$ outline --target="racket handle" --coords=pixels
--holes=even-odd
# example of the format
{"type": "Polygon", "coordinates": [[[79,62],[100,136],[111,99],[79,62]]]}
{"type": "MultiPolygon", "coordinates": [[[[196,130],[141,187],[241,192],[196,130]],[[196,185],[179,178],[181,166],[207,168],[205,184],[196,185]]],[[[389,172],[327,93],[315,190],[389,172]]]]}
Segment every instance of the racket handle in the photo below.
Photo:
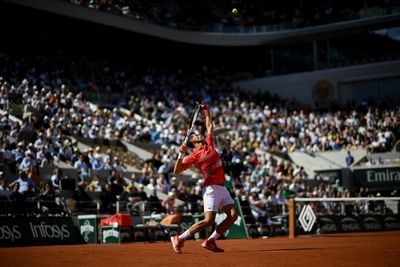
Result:
{"type": "Polygon", "coordinates": [[[178,158],[179,159],[183,160],[185,155],[180,152],[179,151],[178,158]]]}
{"type": "Polygon", "coordinates": [[[186,146],[189,138],[187,137],[189,136],[186,136],[183,142],[184,145],[186,146]]]}

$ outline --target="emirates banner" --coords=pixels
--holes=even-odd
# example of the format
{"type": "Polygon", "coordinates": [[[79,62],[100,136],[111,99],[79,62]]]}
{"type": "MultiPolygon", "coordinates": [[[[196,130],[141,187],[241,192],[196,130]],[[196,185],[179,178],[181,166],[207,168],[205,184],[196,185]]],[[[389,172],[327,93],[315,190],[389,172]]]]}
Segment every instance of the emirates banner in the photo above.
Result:
{"type": "Polygon", "coordinates": [[[400,166],[395,166],[393,167],[384,167],[364,168],[366,167],[360,168],[352,168],[352,176],[353,186],[358,187],[362,186],[370,188],[370,189],[375,188],[385,188],[392,189],[400,187],[400,166]]]}

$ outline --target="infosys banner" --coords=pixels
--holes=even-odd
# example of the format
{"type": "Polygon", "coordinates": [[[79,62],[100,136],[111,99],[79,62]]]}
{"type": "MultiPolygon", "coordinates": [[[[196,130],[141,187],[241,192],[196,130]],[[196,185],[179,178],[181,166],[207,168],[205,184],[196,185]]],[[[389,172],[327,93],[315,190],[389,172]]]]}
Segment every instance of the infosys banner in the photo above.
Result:
{"type": "Polygon", "coordinates": [[[397,214],[393,214],[389,215],[370,215],[348,216],[338,216],[334,215],[324,216],[318,216],[316,222],[313,226],[311,232],[305,233],[300,224],[297,225],[296,229],[296,233],[300,235],[304,234],[329,233],[334,233],[357,232],[361,231],[364,232],[372,231],[393,230],[400,230],[400,216],[397,214]]]}
{"type": "Polygon", "coordinates": [[[394,167],[386,167],[364,168],[352,168],[352,175],[353,185],[357,187],[361,186],[365,186],[369,188],[385,188],[400,187],[400,166],[394,167]]]}
{"type": "Polygon", "coordinates": [[[26,246],[45,245],[68,244],[72,244],[85,243],[72,222],[72,218],[66,217],[47,217],[45,218],[2,218],[0,221],[0,246],[26,246]]]}

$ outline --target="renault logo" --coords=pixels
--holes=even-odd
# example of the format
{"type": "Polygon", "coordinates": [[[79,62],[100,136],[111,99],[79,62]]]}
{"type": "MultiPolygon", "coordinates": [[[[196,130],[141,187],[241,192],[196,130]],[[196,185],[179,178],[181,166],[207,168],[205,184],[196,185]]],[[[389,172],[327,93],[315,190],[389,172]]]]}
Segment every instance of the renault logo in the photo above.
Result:
{"type": "Polygon", "coordinates": [[[302,210],[299,216],[299,220],[304,231],[307,232],[311,231],[312,228],[316,220],[316,217],[310,205],[307,205],[303,206],[302,210]]]}

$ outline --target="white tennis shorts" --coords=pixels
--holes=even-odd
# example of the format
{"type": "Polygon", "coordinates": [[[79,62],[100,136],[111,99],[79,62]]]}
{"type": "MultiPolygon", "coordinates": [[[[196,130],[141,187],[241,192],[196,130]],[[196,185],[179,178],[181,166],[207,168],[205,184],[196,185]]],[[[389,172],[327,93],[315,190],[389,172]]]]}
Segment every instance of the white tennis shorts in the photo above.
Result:
{"type": "Polygon", "coordinates": [[[221,208],[227,205],[234,204],[234,202],[229,192],[225,186],[217,185],[211,185],[206,187],[203,196],[204,208],[204,212],[210,211],[214,211],[216,212],[221,208]]]}

